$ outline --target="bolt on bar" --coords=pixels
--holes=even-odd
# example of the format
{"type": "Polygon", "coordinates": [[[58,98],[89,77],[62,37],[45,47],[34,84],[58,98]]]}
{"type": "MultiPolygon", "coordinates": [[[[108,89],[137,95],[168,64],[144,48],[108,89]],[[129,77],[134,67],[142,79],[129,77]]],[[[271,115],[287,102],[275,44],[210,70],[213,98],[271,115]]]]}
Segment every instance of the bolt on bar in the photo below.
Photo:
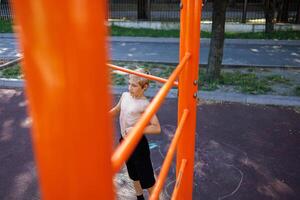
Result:
{"type": "Polygon", "coordinates": [[[171,200],[176,200],[178,195],[178,191],[181,185],[181,183],[182,177],[185,169],[186,163],[187,165],[187,161],[186,159],[182,159],[182,160],[179,171],[177,179],[175,185],[172,196],[171,200]]]}
{"type": "Polygon", "coordinates": [[[120,170],[121,167],[124,162],[128,159],[130,155],[133,151],[141,137],[142,137],[143,131],[145,127],[156,112],[166,96],[168,92],[171,88],[173,84],[173,83],[183,68],[190,57],[190,54],[191,53],[187,52],[182,60],[170,76],[168,80],[162,87],[147,108],[137,123],[133,128],[133,129],[127,137],[117,148],[113,154],[111,159],[112,163],[113,172],[115,173],[120,170]]]}
{"type": "Polygon", "coordinates": [[[169,170],[176,147],[179,139],[182,133],[183,126],[188,116],[189,111],[186,109],[185,109],[181,118],[180,122],[176,131],[173,139],[170,146],[165,159],[158,178],[155,185],[152,193],[150,197],[150,200],[154,200],[158,199],[162,188],[169,170]]]}
{"type": "Polygon", "coordinates": [[[184,109],[189,109],[189,120],[187,120],[184,126],[184,131],[177,145],[176,164],[176,178],[178,175],[182,159],[188,160],[188,164],[186,165],[184,175],[181,181],[181,188],[178,190],[177,199],[192,200],[193,198],[194,159],[195,151],[195,138],[196,118],[197,114],[196,109],[196,99],[194,95],[198,89],[194,81],[198,80],[199,56],[200,32],[200,26],[201,6],[202,0],[181,0],[182,9],[180,11],[181,16],[180,21],[180,61],[186,52],[191,52],[191,58],[188,63],[188,67],[183,70],[179,77],[179,81],[178,110],[178,123],[180,120],[184,109]]]}
{"type": "MultiPolygon", "coordinates": [[[[113,69],[121,71],[132,74],[146,78],[152,80],[157,81],[163,83],[165,83],[169,80],[165,79],[151,75],[138,72],[137,72],[133,70],[128,69],[121,67],[111,64],[107,64],[107,66],[111,67],[113,69]]],[[[178,82],[176,80],[174,83],[174,86],[178,86],[178,82]]]]}

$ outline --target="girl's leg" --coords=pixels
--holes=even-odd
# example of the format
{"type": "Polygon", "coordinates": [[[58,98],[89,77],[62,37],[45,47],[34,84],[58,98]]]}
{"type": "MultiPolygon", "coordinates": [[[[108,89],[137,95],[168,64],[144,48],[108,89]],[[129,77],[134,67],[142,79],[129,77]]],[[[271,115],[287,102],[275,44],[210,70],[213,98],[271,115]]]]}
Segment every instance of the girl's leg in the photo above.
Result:
{"type": "Polygon", "coordinates": [[[150,195],[151,195],[154,188],[154,186],[151,187],[147,189],[149,194],[150,195]]]}
{"type": "Polygon", "coordinates": [[[133,181],[133,183],[136,193],[137,196],[143,195],[143,190],[141,186],[139,181],[133,181]]]}

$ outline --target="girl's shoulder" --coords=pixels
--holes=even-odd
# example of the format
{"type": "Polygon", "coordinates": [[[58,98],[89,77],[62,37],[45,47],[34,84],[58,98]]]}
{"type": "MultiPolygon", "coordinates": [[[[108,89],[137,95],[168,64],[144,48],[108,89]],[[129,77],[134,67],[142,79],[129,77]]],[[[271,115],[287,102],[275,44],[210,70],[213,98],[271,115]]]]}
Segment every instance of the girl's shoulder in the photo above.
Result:
{"type": "Polygon", "coordinates": [[[121,96],[121,98],[125,98],[129,96],[129,92],[123,92],[121,96]]]}

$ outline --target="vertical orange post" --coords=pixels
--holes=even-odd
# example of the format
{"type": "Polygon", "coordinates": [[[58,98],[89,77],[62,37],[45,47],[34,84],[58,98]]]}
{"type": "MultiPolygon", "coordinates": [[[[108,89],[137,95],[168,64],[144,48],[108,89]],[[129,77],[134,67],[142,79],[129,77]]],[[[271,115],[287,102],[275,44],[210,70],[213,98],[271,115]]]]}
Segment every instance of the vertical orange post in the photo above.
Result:
{"type": "Polygon", "coordinates": [[[26,93],[29,100],[30,115],[33,119],[33,140],[42,199],[46,200],[91,199],[114,199],[113,191],[111,159],[112,151],[112,127],[108,112],[110,105],[110,99],[108,91],[108,69],[106,65],[107,57],[106,39],[107,31],[105,25],[106,1],[92,0],[67,0],[61,1],[45,0],[41,1],[35,0],[13,0],[13,7],[15,12],[16,22],[20,27],[21,47],[24,53],[23,69],[26,81],[26,93]]]}
{"type": "Polygon", "coordinates": [[[181,117],[184,109],[188,109],[191,112],[184,126],[184,131],[178,145],[177,155],[176,176],[178,176],[180,165],[182,160],[186,158],[187,162],[183,178],[182,176],[181,186],[178,192],[178,199],[187,200],[192,200],[193,184],[194,154],[195,148],[195,137],[196,115],[196,102],[198,75],[199,52],[200,44],[200,21],[202,1],[200,0],[181,0],[181,7],[180,44],[180,58],[181,60],[186,51],[191,53],[191,57],[189,61],[179,77],[179,88],[178,111],[178,121],[181,117]]]}

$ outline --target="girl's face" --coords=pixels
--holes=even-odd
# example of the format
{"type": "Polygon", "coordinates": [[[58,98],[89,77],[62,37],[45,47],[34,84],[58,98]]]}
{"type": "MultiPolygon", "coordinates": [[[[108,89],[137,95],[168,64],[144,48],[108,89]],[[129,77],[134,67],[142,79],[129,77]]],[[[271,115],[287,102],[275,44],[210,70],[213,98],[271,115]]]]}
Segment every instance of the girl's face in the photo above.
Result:
{"type": "Polygon", "coordinates": [[[128,87],[129,93],[130,93],[132,97],[138,98],[144,96],[144,92],[146,88],[147,87],[142,88],[142,87],[138,82],[133,79],[129,79],[129,83],[128,87]]]}

